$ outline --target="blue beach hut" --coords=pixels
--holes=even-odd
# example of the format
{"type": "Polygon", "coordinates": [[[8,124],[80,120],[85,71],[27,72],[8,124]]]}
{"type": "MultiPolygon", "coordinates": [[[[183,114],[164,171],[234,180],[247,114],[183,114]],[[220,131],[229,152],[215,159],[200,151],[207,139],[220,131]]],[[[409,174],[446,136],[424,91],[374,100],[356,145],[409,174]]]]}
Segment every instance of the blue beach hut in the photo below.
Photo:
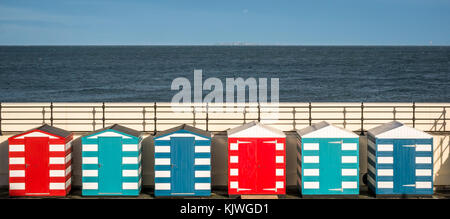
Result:
{"type": "Polygon", "coordinates": [[[433,137],[427,133],[405,125],[397,121],[393,121],[368,130],[368,177],[367,175],[369,189],[377,195],[429,195],[433,194],[433,137]]]}
{"type": "Polygon", "coordinates": [[[142,142],[141,132],[117,124],[92,132],[82,138],[82,196],[139,196],[142,183],[141,175],[142,171],[141,164],[141,140],[142,142]]]}
{"type": "Polygon", "coordinates": [[[185,124],[160,132],[154,137],[155,155],[155,196],[210,196],[211,190],[211,135],[210,133],[185,124]]]}
{"type": "Polygon", "coordinates": [[[302,195],[355,195],[359,194],[359,136],[352,132],[324,121],[297,131],[298,148],[297,160],[298,166],[297,170],[298,178],[298,186],[300,186],[302,195]]]}

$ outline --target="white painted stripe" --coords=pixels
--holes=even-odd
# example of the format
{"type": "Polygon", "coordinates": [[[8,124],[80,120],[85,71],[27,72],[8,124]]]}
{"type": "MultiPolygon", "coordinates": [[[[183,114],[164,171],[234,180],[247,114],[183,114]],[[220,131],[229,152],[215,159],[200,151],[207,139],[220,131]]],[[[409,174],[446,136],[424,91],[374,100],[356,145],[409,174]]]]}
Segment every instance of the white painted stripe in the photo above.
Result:
{"type": "Polygon", "coordinates": [[[207,138],[201,137],[193,134],[187,133],[175,133],[165,136],[157,138],[154,139],[159,140],[170,140],[172,136],[173,137],[192,137],[196,139],[194,140],[210,140],[207,138]]]}
{"type": "Polygon", "coordinates": [[[342,188],[345,189],[356,189],[358,186],[356,181],[343,181],[342,184],[342,188]]]}
{"type": "Polygon", "coordinates": [[[166,178],[171,177],[171,171],[155,171],[155,177],[162,177],[166,178]]]}
{"type": "Polygon", "coordinates": [[[376,184],[374,179],[369,175],[367,175],[368,183],[369,181],[370,185],[372,185],[376,187],[376,184]]]}
{"type": "Polygon", "coordinates": [[[71,148],[72,146],[72,142],[73,140],[70,141],[65,144],[65,150],[67,150],[71,148]]]}
{"type": "Polygon", "coordinates": [[[211,172],[208,170],[204,171],[195,171],[195,175],[196,179],[197,177],[200,178],[207,177],[211,177],[211,172]]]}
{"type": "Polygon", "coordinates": [[[432,160],[431,161],[431,157],[416,157],[416,164],[431,164],[432,160]]]}
{"type": "Polygon", "coordinates": [[[24,139],[26,137],[49,137],[51,139],[57,139],[57,137],[47,134],[37,131],[36,131],[29,133],[18,137],[14,139],[24,139]]]}
{"type": "Polygon", "coordinates": [[[393,188],[393,182],[391,181],[379,181],[378,184],[378,186],[376,187],[385,189],[392,188],[393,188]]]}
{"type": "Polygon", "coordinates": [[[432,176],[432,172],[431,169],[416,169],[416,176],[432,176]]]}
{"type": "Polygon", "coordinates": [[[210,158],[195,158],[194,163],[194,165],[210,165],[210,158]]]}
{"type": "Polygon", "coordinates": [[[416,182],[416,188],[419,189],[431,189],[432,187],[432,183],[428,181],[424,182],[416,182]]]}
{"type": "Polygon", "coordinates": [[[320,172],[320,170],[318,169],[303,169],[303,175],[306,176],[319,176],[320,172]]]}
{"type": "Polygon", "coordinates": [[[342,150],[357,150],[357,144],[355,143],[343,143],[341,147],[342,150]]]}
{"type": "Polygon", "coordinates": [[[82,176],[85,177],[97,177],[98,175],[98,170],[82,170],[82,176]]]}
{"type": "Polygon", "coordinates": [[[238,143],[230,143],[230,150],[238,150],[238,143]]]}
{"type": "Polygon", "coordinates": [[[367,167],[369,171],[375,174],[376,174],[375,168],[371,165],[373,164],[368,163],[368,166],[367,167]]]}
{"type": "Polygon", "coordinates": [[[125,190],[137,190],[139,187],[138,182],[123,182],[122,185],[122,189],[125,190]]]}
{"type": "Polygon", "coordinates": [[[230,156],[230,163],[238,163],[238,156],[230,156]]]}
{"type": "Polygon", "coordinates": [[[18,157],[14,158],[9,158],[9,164],[25,164],[25,158],[21,157],[18,157]]]}
{"type": "Polygon", "coordinates": [[[138,177],[138,170],[122,170],[122,176],[125,177],[138,177]]]}
{"type": "Polygon", "coordinates": [[[238,182],[236,181],[231,181],[230,184],[230,188],[233,189],[237,189],[238,187],[238,182]]]}
{"type": "Polygon", "coordinates": [[[371,154],[369,150],[368,152],[368,158],[374,162],[376,162],[375,157],[372,153],[371,154]]]}
{"type": "Polygon", "coordinates": [[[70,179],[67,179],[65,188],[67,189],[71,184],[72,180],[71,181],[72,177],[68,178],[70,179]]]}
{"type": "Polygon", "coordinates": [[[122,164],[138,164],[139,162],[138,157],[122,157],[122,164]]]}
{"type": "Polygon", "coordinates": [[[393,145],[391,144],[378,144],[378,151],[393,151],[393,145]]]}
{"type": "Polygon", "coordinates": [[[85,183],[87,182],[83,183],[82,184],[82,189],[87,190],[97,190],[98,188],[98,183],[94,182],[85,183]]]}
{"type": "Polygon", "coordinates": [[[357,163],[357,156],[342,156],[342,163],[357,163]]]}
{"type": "Polygon", "coordinates": [[[71,161],[72,157],[72,153],[68,153],[70,154],[66,155],[65,159],[65,163],[69,163],[67,162],[71,161]]]}
{"type": "Polygon", "coordinates": [[[83,144],[82,147],[82,151],[98,151],[98,145],[96,144],[83,144]]]}
{"type": "Polygon", "coordinates": [[[284,150],[284,143],[276,143],[276,149],[277,151],[281,151],[284,150]]]}
{"type": "Polygon", "coordinates": [[[415,149],[417,150],[415,151],[432,151],[432,146],[430,145],[423,145],[417,144],[415,149]]]}
{"type": "Polygon", "coordinates": [[[210,190],[211,186],[210,187],[210,183],[195,183],[195,190],[210,190]]]}
{"type": "Polygon", "coordinates": [[[98,157],[83,157],[82,160],[82,164],[98,164],[98,157]]]}
{"type": "Polygon", "coordinates": [[[171,184],[169,183],[155,183],[155,190],[170,190],[171,188],[171,184]]]}
{"type": "Polygon", "coordinates": [[[155,153],[170,153],[170,146],[155,146],[155,153]]]}
{"type": "Polygon", "coordinates": [[[378,163],[381,164],[393,164],[393,157],[378,157],[378,163]]]}
{"type": "Polygon", "coordinates": [[[122,151],[138,151],[138,144],[123,144],[122,147],[122,151]]]}
{"type": "Polygon", "coordinates": [[[24,145],[9,145],[9,151],[12,152],[24,152],[25,150],[25,149],[24,145]]]}
{"type": "Polygon", "coordinates": [[[319,156],[304,156],[303,159],[303,163],[317,163],[321,162],[318,160],[320,160],[319,156]]]}
{"type": "Polygon", "coordinates": [[[284,169],[276,169],[276,176],[284,176],[284,169]]]}
{"type": "Polygon", "coordinates": [[[368,143],[367,143],[369,147],[373,149],[375,151],[376,151],[375,144],[370,140],[368,140],[368,143]]]}
{"type": "Polygon", "coordinates": [[[277,189],[281,189],[284,188],[284,182],[282,181],[277,181],[276,183],[276,187],[277,189]]]}
{"type": "Polygon", "coordinates": [[[394,173],[393,169],[378,169],[378,171],[377,175],[380,176],[393,176],[394,174],[394,173]]]}
{"type": "Polygon", "coordinates": [[[276,156],[276,163],[284,163],[284,156],[276,156]]]}
{"type": "Polygon", "coordinates": [[[209,153],[210,151],[210,146],[195,146],[195,153],[209,153]]]}
{"type": "Polygon", "coordinates": [[[97,139],[99,137],[122,137],[124,139],[131,139],[131,137],[121,134],[111,131],[105,131],[107,132],[103,132],[93,136],[88,137],[88,139],[97,139]]]}
{"type": "Polygon", "coordinates": [[[65,187],[65,183],[50,183],[49,188],[51,190],[63,190],[67,187],[65,187]]]}
{"type": "Polygon", "coordinates": [[[342,169],[342,176],[357,176],[358,172],[357,169],[342,169]]]}
{"type": "Polygon", "coordinates": [[[25,183],[10,183],[9,185],[9,189],[12,190],[24,190],[25,188],[25,183]]]}
{"type": "Polygon", "coordinates": [[[63,157],[50,157],[49,160],[49,164],[65,164],[66,162],[65,163],[65,158],[63,157]]]}
{"type": "Polygon", "coordinates": [[[70,172],[71,174],[72,168],[71,166],[73,165],[69,165],[66,169],[65,171],[66,177],[70,172]]]}
{"type": "Polygon", "coordinates": [[[49,176],[52,177],[65,177],[65,170],[50,170],[49,172],[49,176]]]}
{"type": "Polygon", "coordinates": [[[65,151],[65,145],[63,144],[51,144],[53,145],[49,145],[49,151],[65,151]]]}
{"type": "Polygon", "coordinates": [[[12,177],[25,177],[25,170],[10,170],[9,172],[9,176],[12,177]]]}
{"type": "Polygon", "coordinates": [[[303,150],[319,150],[319,143],[303,143],[303,150]]]}
{"type": "Polygon", "coordinates": [[[304,182],[304,189],[317,189],[321,188],[318,186],[320,185],[319,182],[304,182]]]}
{"type": "Polygon", "coordinates": [[[237,168],[233,168],[235,169],[230,169],[230,176],[238,176],[238,172],[239,172],[237,168]]]}
{"type": "Polygon", "coordinates": [[[170,158],[156,158],[155,161],[155,165],[170,165],[171,163],[171,162],[170,158]]]}

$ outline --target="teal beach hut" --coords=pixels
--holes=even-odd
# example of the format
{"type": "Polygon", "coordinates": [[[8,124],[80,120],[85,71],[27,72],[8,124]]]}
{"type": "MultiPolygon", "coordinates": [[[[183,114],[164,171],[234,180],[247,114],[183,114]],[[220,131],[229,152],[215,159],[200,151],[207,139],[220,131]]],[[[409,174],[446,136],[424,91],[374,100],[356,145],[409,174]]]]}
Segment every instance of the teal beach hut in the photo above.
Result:
{"type": "Polygon", "coordinates": [[[297,159],[298,167],[297,171],[298,177],[298,186],[300,186],[302,195],[355,195],[359,194],[359,136],[352,132],[324,121],[297,131],[298,150],[297,159]]]}
{"type": "Polygon", "coordinates": [[[155,196],[210,196],[211,192],[211,133],[185,124],[158,133],[154,138],[155,154],[155,196]]]}
{"type": "Polygon", "coordinates": [[[142,183],[141,175],[142,171],[141,164],[141,143],[142,139],[141,132],[116,124],[90,133],[82,138],[82,196],[139,196],[142,183]]]}

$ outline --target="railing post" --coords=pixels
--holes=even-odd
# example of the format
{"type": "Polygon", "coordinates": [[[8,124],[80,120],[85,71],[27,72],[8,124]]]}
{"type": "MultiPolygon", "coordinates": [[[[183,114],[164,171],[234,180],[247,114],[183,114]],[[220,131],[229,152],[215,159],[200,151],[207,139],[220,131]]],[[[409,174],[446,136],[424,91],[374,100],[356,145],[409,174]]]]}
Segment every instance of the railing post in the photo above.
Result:
{"type": "Polygon", "coordinates": [[[208,106],[209,106],[207,102],[206,105],[206,131],[209,131],[209,110],[208,106]]]}
{"type": "Polygon", "coordinates": [[[394,105],[393,110],[393,119],[395,122],[396,118],[396,108],[394,105]]]}
{"type": "Polygon", "coordinates": [[[364,122],[364,104],[365,103],[361,102],[361,131],[360,135],[364,135],[364,124],[363,126],[364,122]]]}
{"type": "Polygon", "coordinates": [[[193,125],[195,128],[196,124],[196,117],[195,106],[192,106],[193,120],[193,125]]]}
{"type": "Polygon", "coordinates": [[[296,109],[294,105],[293,110],[293,130],[297,129],[296,128],[296,109]]]}
{"type": "Polygon", "coordinates": [[[3,135],[2,132],[2,104],[0,101],[0,136],[3,135]]]}
{"type": "Polygon", "coordinates": [[[95,117],[96,109],[95,111],[95,106],[94,106],[92,111],[93,115],[93,131],[95,131],[96,127],[95,117]]]}
{"type": "Polygon", "coordinates": [[[258,122],[262,121],[261,120],[261,109],[260,102],[258,102],[258,107],[257,105],[258,109],[258,122]]]}
{"type": "Polygon", "coordinates": [[[443,127],[444,125],[443,129],[444,133],[446,130],[446,107],[444,107],[443,110],[443,127]]]}
{"type": "Polygon", "coordinates": [[[45,107],[46,106],[42,107],[42,124],[45,124],[45,107]]]}
{"type": "Polygon", "coordinates": [[[53,103],[52,101],[50,105],[51,115],[50,116],[51,126],[53,126],[53,103]]]}
{"type": "Polygon", "coordinates": [[[146,121],[145,112],[146,114],[145,106],[144,106],[142,111],[143,115],[143,119],[142,123],[143,127],[143,132],[145,132],[146,131],[145,126],[145,119],[146,121]]]}
{"type": "Polygon", "coordinates": [[[246,106],[244,106],[243,115],[243,124],[247,123],[246,122],[246,106]]]}
{"type": "Polygon", "coordinates": [[[154,110],[153,108],[154,112],[154,135],[156,135],[157,129],[157,104],[158,103],[154,102],[154,110]]]}
{"type": "Polygon", "coordinates": [[[105,102],[102,102],[102,127],[105,128],[105,120],[106,122],[105,113],[105,102]]]}
{"type": "Polygon", "coordinates": [[[343,107],[343,127],[346,128],[346,107],[343,107]]]}
{"type": "Polygon", "coordinates": [[[412,106],[413,110],[413,117],[412,118],[413,126],[415,129],[415,120],[416,120],[415,116],[416,106],[414,101],[412,106]]]}
{"type": "Polygon", "coordinates": [[[312,105],[310,101],[309,103],[309,126],[313,125],[312,124],[312,105]]]}

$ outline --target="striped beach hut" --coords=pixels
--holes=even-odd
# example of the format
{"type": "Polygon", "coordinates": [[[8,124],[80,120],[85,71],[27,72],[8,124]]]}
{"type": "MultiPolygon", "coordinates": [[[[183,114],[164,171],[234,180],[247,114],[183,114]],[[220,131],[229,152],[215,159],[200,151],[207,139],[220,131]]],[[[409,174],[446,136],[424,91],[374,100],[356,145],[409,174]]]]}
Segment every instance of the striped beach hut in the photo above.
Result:
{"type": "Polygon", "coordinates": [[[286,140],[286,136],[282,131],[255,121],[254,121],[238,127],[228,130],[228,193],[231,195],[276,195],[285,194],[286,190],[285,186],[286,182],[285,170],[286,166],[285,162],[286,158],[285,148],[286,140]]]}
{"type": "Polygon", "coordinates": [[[424,132],[411,127],[406,126],[400,122],[394,121],[374,128],[368,131],[368,186],[375,194],[386,195],[429,195],[433,194],[433,140],[432,136],[424,132]]]}
{"type": "Polygon", "coordinates": [[[72,151],[71,142],[73,138],[73,133],[45,124],[44,125],[24,132],[18,135],[13,136],[8,139],[9,147],[9,192],[10,196],[64,196],[68,194],[71,188],[71,180],[72,172],[71,163],[72,151]]]}
{"type": "Polygon", "coordinates": [[[90,133],[82,137],[82,196],[138,196],[140,192],[142,183],[141,144],[142,139],[141,132],[116,124],[110,126],[90,133]]]}
{"type": "Polygon", "coordinates": [[[355,195],[359,194],[359,136],[350,131],[324,121],[297,131],[297,138],[298,148],[297,161],[298,167],[297,171],[298,179],[298,186],[300,186],[302,195],[355,195]]]}
{"type": "Polygon", "coordinates": [[[185,124],[160,132],[154,137],[155,155],[155,196],[210,196],[211,192],[211,135],[209,132],[185,124]]]}

